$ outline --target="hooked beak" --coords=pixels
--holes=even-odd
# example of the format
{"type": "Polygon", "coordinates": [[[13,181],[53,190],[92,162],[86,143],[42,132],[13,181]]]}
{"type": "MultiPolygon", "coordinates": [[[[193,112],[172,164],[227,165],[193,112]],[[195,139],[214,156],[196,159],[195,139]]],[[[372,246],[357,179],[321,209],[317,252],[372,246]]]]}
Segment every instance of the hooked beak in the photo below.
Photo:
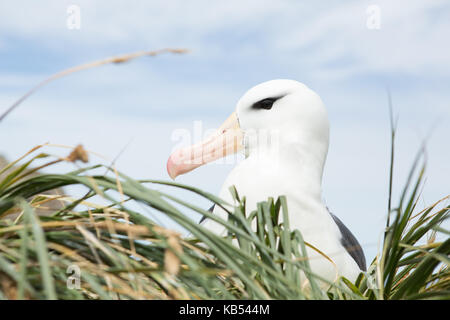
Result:
{"type": "Polygon", "coordinates": [[[200,143],[177,150],[171,154],[167,162],[167,171],[170,177],[174,179],[178,176],[189,172],[205,164],[216,160],[231,154],[235,153],[243,148],[242,139],[243,141],[243,134],[240,128],[236,113],[234,111],[224,123],[220,126],[218,130],[209,137],[200,143]]]}

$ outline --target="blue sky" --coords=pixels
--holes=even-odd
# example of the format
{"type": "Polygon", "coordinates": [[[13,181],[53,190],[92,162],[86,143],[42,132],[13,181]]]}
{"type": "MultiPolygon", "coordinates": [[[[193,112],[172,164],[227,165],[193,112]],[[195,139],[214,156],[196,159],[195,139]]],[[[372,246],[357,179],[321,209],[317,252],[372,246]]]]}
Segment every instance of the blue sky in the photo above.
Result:
{"type": "MultiPolygon", "coordinates": [[[[128,147],[116,163],[119,169],[136,178],[169,179],[164,167],[175,142],[171,138],[175,129],[193,130],[193,121],[201,121],[205,130],[217,127],[233,109],[240,96],[253,85],[270,79],[289,78],[303,82],[319,94],[327,107],[331,124],[330,148],[323,181],[324,197],[328,205],[358,237],[369,260],[375,255],[386,217],[389,152],[389,128],[386,87],[391,89],[395,112],[399,116],[395,184],[395,201],[420,143],[431,131],[432,135],[427,145],[428,155],[427,179],[421,206],[427,205],[449,194],[450,158],[449,140],[450,136],[450,44],[447,39],[450,31],[450,4],[446,1],[327,1],[315,2],[278,0],[274,1],[75,1],[17,1],[0,3],[0,113],[36,83],[61,69],[118,54],[146,49],[176,47],[190,49],[187,55],[168,55],[141,59],[122,65],[112,65],[81,72],[59,80],[38,91],[0,124],[1,152],[13,160],[35,145],[46,142],[75,146],[78,142],[112,160],[128,142],[128,147]],[[68,6],[75,4],[81,9],[81,26],[80,30],[69,30],[66,25],[68,6]],[[380,9],[380,29],[367,29],[367,7],[374,5],[380,9]]],[[[210,164],[176,180],[217,193],[232,164],[210,164]]],[[[47,152],[63,155],[68,151],[51,146],[47,152]]],[[[58,170],[64,171],[69,167],[61,166],[58,170]]],[[[179,194],[189,200],[191,195],[179,194]]],[[[104,160],[93,157],[92,162],[104,160]]]]}

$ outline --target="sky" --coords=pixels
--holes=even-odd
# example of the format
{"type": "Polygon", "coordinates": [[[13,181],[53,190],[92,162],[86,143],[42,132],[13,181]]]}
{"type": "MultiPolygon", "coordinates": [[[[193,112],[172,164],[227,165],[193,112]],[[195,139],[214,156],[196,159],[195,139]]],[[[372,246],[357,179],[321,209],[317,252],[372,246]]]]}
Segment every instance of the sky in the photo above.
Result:
{"type": "MultiPolygon", "coordinates": [[[[166,160],[177,143],[174,134],[178,130],[190,131],[194,142],[208,131],[219,126],[234,109],[237,101],[250,87],[268,80],[282,78],[293,79],[304,83],[319,94],[326,105],[331,125],[330,145],[323,181],[323,197],[329,208],[349,227],[359,240],[369,262],[377,252],[386,220],[390,147],[390,135],[387,90],[391,91],[394,113],[398,118],[393,201],[396,205],[414,157],[422,142],[427,138],[427,163],[426,182],[419,205],[422,209],[449,194],[450,159],[450,41],[450,2],[442,0],[376,1],[296,1],[282,0],[180,1],[26,1],[0,2],[0,114],[34,85],[54,73],[72,66],[128,52],[166,48],[187,48],[188,54],[146,57],[123,64],[104,66],[76,73],[51,83],[38,91],[0,123],[1,152],[12,161],[36,145],[48,142],[54,145],[82,145],[104,157],[91,156],[91,163],[108,163],[123,150],[116,163],[118,169],[135,178],[168,180],[166,160]],[[79,10],[79,24],[75,24],[73,6],[79,10]]],[[[235,164],[222,162],[208,165],[178,178],[178,182],[192,185],[217,194],[225,178],[235,164]]],[[[193,196],[174,189],[157,187],[192,202],[193,196]]],[[[52,146],[44,150],[62,157],[68,149],[52,146]]],[[[63,165],[51,170],[65,172],[74,166],[63,165]]],[[[158,216],[160,223],[176,228],[165,217],[158,216]]],[[[198,199],[200,205],[209,206],[207,202],[198,199]]]]}

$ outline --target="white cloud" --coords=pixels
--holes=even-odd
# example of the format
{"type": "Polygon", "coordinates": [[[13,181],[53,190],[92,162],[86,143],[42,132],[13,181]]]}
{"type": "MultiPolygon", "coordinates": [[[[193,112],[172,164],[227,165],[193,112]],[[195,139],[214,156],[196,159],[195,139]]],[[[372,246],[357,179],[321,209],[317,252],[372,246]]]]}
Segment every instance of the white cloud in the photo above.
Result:
{"type": "Polygon", "coordinates": [[[31,39],[36,36],[47,34],[42,44],[64,51],[63,43],[112,47],[126,43],[143,47],[175,45],[188,46],[193,49],[192,55],[209,56],[226,56],[237,50],[240,54],[257,55],[259,50],[269,50],[280,63],[287,60],[285,55],[295,55],[312,69],[343,74],[339,67],[334,70],[323,65],[344,57],[351,60],[351,64],[341,67],[352,74],[366,72],[421,72],[429,70],[448,73],[450,45],[445,41],[450,25],[449,13],[435,14],[439,9],[446,5],[446,1],[427,1],[423,0],[405,1],[378,0],[371,3],[380,6],[382,23],[380,30],[371,31],[366,28],[368,2],[354,1],[343,4],[332,1],[320,4],[308,5],[294,1],[232,1],[222,2],[198,1],[180,1],[169,2],[113,1],[103,2],[77,1],[82,11],[82,27],[80,31],[70,31],[65,27],[66,9],[71,1],[25,2],[21,5],[4,3],[0,7],[0,27],[5,34],[31,39]],[[256,45],[245,42],[246,34],[261,38],[256,45]],[[225,51],[223,45],[229,40],[232,46],[225,51]]]}
{"type": "Polygon", "coordinates": [[[430,72],[448,75],[450,44],[445,41],[450,25],[449,13],[436,18],[432,12],[447,4],[443,1],[380,1],[369,3],[379,6],[381,13],[381,30],[370,30],[366,28],[367,10],[368,4],[360,1],[348,2],[321,12],[308,19],[304,23],[292,24],[292,28],[276,41],[279,51],[290,51],[294,54],[298,54],[300,59],[306,59],[313,69],[333,76],[333,72],[344,72],[346,76],[369,72],[379,73],[384,72],[392,73],[399,72],[409,73],[430,72]],[[325,64],[343,58],[349,60],[351,64],[336,65],[336,71],[325,64]]]}

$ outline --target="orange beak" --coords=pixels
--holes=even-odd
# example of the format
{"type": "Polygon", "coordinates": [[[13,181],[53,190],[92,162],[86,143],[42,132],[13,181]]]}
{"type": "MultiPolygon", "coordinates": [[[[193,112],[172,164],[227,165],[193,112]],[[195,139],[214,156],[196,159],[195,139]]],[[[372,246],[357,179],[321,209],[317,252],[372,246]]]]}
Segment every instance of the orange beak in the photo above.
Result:
{"type": "Polygon", "coordinates": [[[202,142],[185,148],[179,149],[171,154],[167,162],[167,170],[170,177],[174,179],[178,176],[189,172],[207,163],[214,161],[243,149],[243,134],[239,126],[239,123],[235,111],[230,116],[219,128],[216,132],[202,142]]]}

